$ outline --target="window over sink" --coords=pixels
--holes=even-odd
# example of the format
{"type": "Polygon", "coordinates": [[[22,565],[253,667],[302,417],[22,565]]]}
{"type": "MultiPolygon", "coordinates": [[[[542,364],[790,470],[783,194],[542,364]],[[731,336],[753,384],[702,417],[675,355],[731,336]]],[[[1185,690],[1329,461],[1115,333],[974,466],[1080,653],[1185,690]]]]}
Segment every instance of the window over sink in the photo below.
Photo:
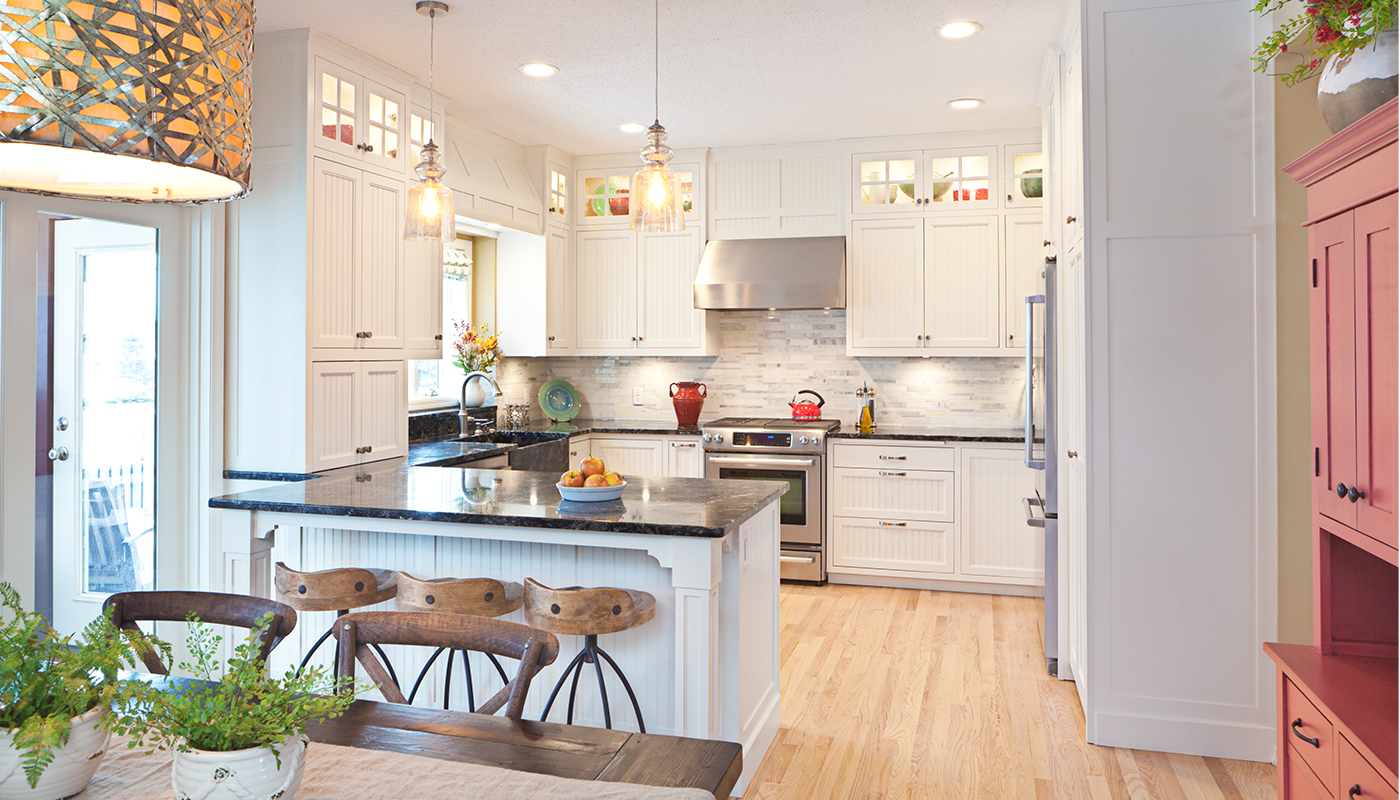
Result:
{"type": "Polygon", "coordinates": [[[409,360],[409,406],[411,410],[454,407],[458,404],[457,392],[460,387],[460,374],[447,354],[453,332],[453,325],[458,319],[472,325],[473,272],[473,252],[471,239],[462,239],[444,248],[442,281],[443,321],[444,331],[443,358],[430,360],[409,360]]]}

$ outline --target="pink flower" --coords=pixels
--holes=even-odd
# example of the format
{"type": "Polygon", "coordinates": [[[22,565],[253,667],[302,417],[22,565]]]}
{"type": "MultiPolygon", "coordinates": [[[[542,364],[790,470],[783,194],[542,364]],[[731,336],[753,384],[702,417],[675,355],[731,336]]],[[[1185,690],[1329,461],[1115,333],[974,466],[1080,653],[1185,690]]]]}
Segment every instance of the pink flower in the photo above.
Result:
{"type": "Polygon", "coordinates": [[[1282,53],[1287,53],[1288,47],[1286,43],[1280,45],[1279,52],[1282,53]]]}

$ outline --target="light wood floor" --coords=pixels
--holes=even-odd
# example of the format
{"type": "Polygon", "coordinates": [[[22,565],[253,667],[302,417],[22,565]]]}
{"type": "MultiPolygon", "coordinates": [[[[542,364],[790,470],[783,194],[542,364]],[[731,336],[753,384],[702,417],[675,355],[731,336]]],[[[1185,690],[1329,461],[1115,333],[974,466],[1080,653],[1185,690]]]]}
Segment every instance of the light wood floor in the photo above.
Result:
{"type": "Polygon", "coordinates": [[[1222,800],[1275,800],[1275,767],[1266,764],[1097,747],[1084,743],[1084,720],[1073,685],[1047,676],[1041,651],[1042,604],[1038,599],[861,587],[782,586],[782,727],[745,798],[966,798],[970,800],[1222,800]]]}

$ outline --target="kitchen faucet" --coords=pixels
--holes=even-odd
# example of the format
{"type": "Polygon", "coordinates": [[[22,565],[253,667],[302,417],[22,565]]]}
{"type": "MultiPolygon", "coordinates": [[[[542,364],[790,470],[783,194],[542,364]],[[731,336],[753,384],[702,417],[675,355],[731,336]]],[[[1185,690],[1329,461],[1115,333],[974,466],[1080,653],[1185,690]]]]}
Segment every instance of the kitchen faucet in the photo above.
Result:
{"type": "MultiPolygon", "coordinates": [[[[473,378],[481,378],[487,381],[494,389],[494,396],[498,398],[504,394],[492,376],[485,372],[475,371],[466,375],[462,384],[461,397],[461,404],[459,408],[459,437],[468,437],[468,426],[472,420],[467,411],[466,400],[466,392],[467,386],[473,378]]],[[[477,434],[482,431],[472,431],[477,434]]]]}

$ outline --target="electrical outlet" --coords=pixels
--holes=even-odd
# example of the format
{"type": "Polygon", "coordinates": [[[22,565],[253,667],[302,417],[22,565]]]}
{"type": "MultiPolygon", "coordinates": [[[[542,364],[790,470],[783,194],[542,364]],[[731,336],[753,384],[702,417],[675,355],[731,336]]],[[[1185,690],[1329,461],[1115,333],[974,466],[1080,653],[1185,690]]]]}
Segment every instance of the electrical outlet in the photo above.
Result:
{"type": "Polygon", "coordinates": [[[644,404],[643,391],[643,387],[634,387],[632,391],[632,404],[635,406],[640,406],[644,404]]]}

